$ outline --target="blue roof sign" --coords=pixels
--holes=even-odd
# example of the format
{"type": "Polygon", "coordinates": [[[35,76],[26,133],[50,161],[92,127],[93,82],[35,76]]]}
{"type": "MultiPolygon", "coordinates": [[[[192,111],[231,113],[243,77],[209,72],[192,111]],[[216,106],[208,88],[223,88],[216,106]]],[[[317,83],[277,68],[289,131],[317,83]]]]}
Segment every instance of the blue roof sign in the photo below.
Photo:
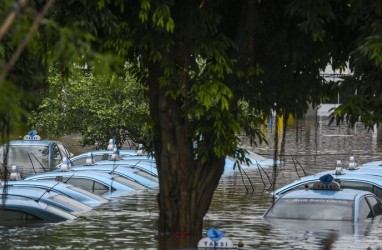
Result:
{"type": "Polygon", "coordinates": [[[198,249],[206,249],[204,248],[211,249],[237,249],[237,247],[235,247],[230,239],[226,237],[224,237],[224,232],[218,229],[213,228],[209,228],[207,232],[207,237],[201,239],[198,243],[198,249]]]}
{"type": "Polygon", "coordinates": [[[36,130],[31,130],[33,131],[29,131],[27,135],[24,136],[23,140],[41,140],[41,137],[38,135],[36,130]]]}

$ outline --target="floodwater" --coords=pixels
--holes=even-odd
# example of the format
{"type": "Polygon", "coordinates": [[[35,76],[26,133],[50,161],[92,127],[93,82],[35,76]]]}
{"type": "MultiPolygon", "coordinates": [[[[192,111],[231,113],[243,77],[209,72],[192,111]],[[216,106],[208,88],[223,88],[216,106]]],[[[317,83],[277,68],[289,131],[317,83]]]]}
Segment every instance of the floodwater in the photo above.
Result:
{"type": "MultiPolygon", "coordinates": [[[[376,222],[365,225],[331,225],[325,223],[322,230],[320,223],[307,224],[303,221],[285,222],[269,222],[262,219],[262,215],[272,202],[272,168],[262,169],[254,169],[244,168],[248,177],[242,176],[237,172],[223,177],[214,197],[211,207],[205,218],[205,228],[214,227],[224,231],[226,236],[236,244],[241,240],[244,244],[244,249],[322,249],[329,238],[333,240],[332,249],[375,249],[382,248],[382,223],[376,222]]],[[[158,211],[158,207],[155,200],[156,192],[144,192],[116,200],[95,209],[89,213],[73,221],[39,226],[0,228],[0,249],[172,249],[186,246],[177,243],[187,241],[180,237],[158,237],[155,229],[158,211]]],[[[355,128],[328,126],[328,121],[305,120],[289,123],[285,139],[284,164],[278,170],[276,188],[292,181],[305,174],[310,174],[323,170],[334,169],[337,159],[347,164],[350,154],[354,154],[359,163],[382,159],[382,135],[378,132],[366,131],[360,123],[355,128]]],[[[276,130],[264,128],[269,144],[258,145],[253,151],[271,158],[275,147],[274,136],[276,130]]],[[[280,149],[281,135],[277,143],[280,149]]]]}

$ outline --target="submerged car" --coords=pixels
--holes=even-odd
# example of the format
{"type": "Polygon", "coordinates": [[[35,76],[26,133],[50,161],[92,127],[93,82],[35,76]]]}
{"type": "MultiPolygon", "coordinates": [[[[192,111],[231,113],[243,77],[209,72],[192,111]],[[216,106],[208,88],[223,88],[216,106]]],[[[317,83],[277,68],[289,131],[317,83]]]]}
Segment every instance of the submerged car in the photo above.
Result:
{"type": "MultiPolygon", "coordinates": [[[[3,164],[4,160],[5,147],[8,147],[8,166],[16,165],[19,169],[22,178],[38,173],[53,170],[57,164],[61,162],[63,158],[73,156],[61,142],[52,140],[41,140],[41,138],[36,131],[31,131],[20,140],[12,140],[7,144],[0,147],[0,164],[3,164]]],[[[4,178],[4,173],[2,173],[4,178]]]]}
{"type": "MultiPolygon", "coordinates": [[[[74,166],[79,165],[84,165],[89,157],[90,153],[92,156],[94,161],[109,160],[113,160],[113,151],[103,150],[95,150],[97,151],[93,151],[84,153],[74,156],[69,159],[71,164],[74,166]]],[[[148,160],[152,159],[145,155],[137,155],[136,151],[134,150],[119,150],[118,159],[118,160],[127,159],[142,159],[146,160],[146,157],[148,160]]],[[[56,166],[56,168],[60,168],[61,163],[56,166]]],[[[114,159],[116,159],[115,156],[114,159]]]]}
{"type": "Polygon", "coordinates": [[[158,181],[156,177],[150,176],[146,177],[139,174],[139,170],[134,170],[133,168],[121,165],[81,165],[79,166],[75,166],[71,168],[71,171],[98,171],[108,173],[114,176],[119,176],[124,179],[123,183],[137,190],[145,189],[158,188],[158,181]]]}
{"type": "Polygon", "coordinates": [[[95,165],[99,165],[106,166],[104,165],[115,166],[121,166],[133,169],[135,170],[137,174],[155,181],[156,178],[157,180],[158,174],[158,170],[157,172],[156,164],[153,162],[147,161],[143,161],[140,159],[130,159],[132,160],[128,160],[110,161],[111,160],[99,161],[94,164],[95,165]],[[156,177],[154,178],[151,177],[156,177]]]}
{"type": "Polygon", "coordinates": [[[77,166],[86,166],[90,167],[95,166],[95,167],[99,166],[103,166],[104,169],[107,165],[110,168],[117,169],[121,167],[126,168],[133,169],[135,174],[145,178],[151,181],[158,183],[158,174],[155,162],[149,159],[145,156],[142,158],[137,158],[126,160],[121,159],[118,157],[114,160],[103,160],[97,161],[93,154],[94,153],[87,153],[86,158],[84,164],[75,165],[70,161],[64,160],[61,164],[57,166],[57,169],[71,169],[77,166]]]}
{"type": "Polygon", "coordinates": [[[281,196],[264,214],[264,218],[273,219],[311,220],[340,221],[351,221],[356,222],[368,220],[380,220],[382,212],[382,201],[371,192],[351,189],[343,189],[338,182],[336,182],[332,176],[328,174],[330,181],[321,181],[328,176],[324,176],[319,180],[313,183],[310,188],[306,188],[303,190],[297,190],[291,191],[281,196]]]}
{"type": "Polygon", "coordinates": [[[51,181],[57,181],[73,185],[80,188],[95,194],[100,195],[107,199],[115,197],[124,196],[136,191],[136,190],[123,183],[124,178],[117,176],[113,176],[107,173],[96,171],[52,171],[34,175],[27,178],[24,180],[35,180],[42,181],[40,180],[51,181]]]}
{"type": "Polygon", "coordinates": [[[8,181],[3,183],[4,187],[6,185],[9,187],[23,187],[29,189],[41,189],[48,192],[53,191],[71,198],[83,203],[91,207],[95,207],[108,202],[107,199],[95,194],[85,190],[66,183],[59,182],[55,181],[45,181],[23,180],[17,181],[8,181]]]}
{"type": "Polygon", "coordinates": [[[47,204],[41,201],[37,201],[30,199],[26,198],[14,197],[9,197],[6,199],[0,201],[0,225],[4,226],[25,224],[36,223],[59,222],[67,220],[72,220],[77,217],[67,212],[53,206],[47,204]]]}
{"type": "Polygon", "coordinates": [[[77,216],[83,213],[90,211],[93,208],[85,204],[60,193],[53,191],[36,188],[18,187],[14,186],[12,187],[4,187],[0,189],[1,193],[1,197],[4,201],[4,199],[12,198],[16,197],[27,198],[31,199],[35,201],[41,201],[49,205],[53,206],[77,216]]]}

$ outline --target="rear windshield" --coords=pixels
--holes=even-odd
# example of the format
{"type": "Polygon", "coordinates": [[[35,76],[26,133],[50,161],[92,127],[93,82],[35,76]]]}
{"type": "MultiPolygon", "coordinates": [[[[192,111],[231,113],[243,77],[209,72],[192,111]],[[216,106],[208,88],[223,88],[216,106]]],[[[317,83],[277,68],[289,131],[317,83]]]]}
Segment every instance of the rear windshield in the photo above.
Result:
{"type": "Polygon", "coordinates": [[[300,198],[295,198],[291,199],[285,198],[280,198],[274,205],[267,213],[264,217],[269,218],[294,219],[298,219],[323,220],[338,220],[353,221],[353,212],[354,202],[351,200],[320,199],[300,198]]]}

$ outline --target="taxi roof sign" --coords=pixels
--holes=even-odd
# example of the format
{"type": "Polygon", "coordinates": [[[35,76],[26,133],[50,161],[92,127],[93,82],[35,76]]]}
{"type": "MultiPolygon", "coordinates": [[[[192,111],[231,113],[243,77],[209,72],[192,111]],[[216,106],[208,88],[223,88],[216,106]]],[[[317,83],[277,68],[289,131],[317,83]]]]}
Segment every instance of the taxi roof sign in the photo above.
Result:
{"type": "Polygon", "coordinates": [[[334,177],[332,175],[328,174],[322,176],[318,179],[321,181],[313,183],[312,189],[317,190],[340,190],[341,188],[340,184],[338,182],[334,181],[334,177]]]}
{"type": "Polygon", "coordinates": [[[23,140],[41,140],[41,137],[38,135],[36,130],[32,130],[28,132],[28,134],[23,137],[23,140]]]}
{"type": "Polygon", "coordinates": [[[237,249],[237,247],[235,247],[230,239],[226,237],[224,237],[224,232],[218,229],[213,228],[209,228],[207,232],[207,237],[201,239],[198,243],[198,249],[237,249]]]}
{"type": "Polygon", "coordinates": [[[312,187],[311,189],[316,190],[340,190],[341,188],[340,184],[338,182],[334,181],[330,182],[332,183],[326,184],[325,184],[321,182],[315,182],[312,187]]]}

